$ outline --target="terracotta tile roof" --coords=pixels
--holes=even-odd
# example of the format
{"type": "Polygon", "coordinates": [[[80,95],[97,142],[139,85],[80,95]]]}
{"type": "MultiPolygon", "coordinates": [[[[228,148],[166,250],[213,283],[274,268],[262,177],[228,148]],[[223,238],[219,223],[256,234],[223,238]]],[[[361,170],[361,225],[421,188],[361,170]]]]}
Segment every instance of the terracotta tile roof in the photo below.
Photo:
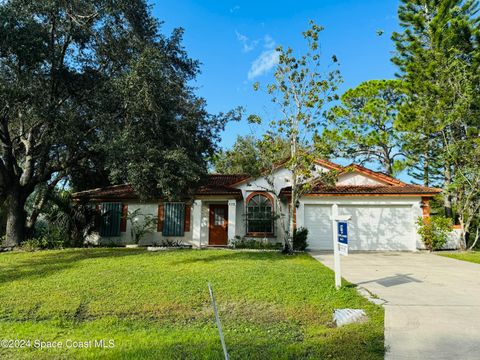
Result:
{"type": "Polygon", "coordinates": [[[319,165],[332,170],[341,170],[342,168],[343,167],[339,165],[330,161],[322,159],[317,159],[313,161],[319,165]]]}
{"type": "Polygon", "coordinates": [[[110,199],[108,198],[117,199],[130,199],[137,198],[137,196],[134,192],[132,187],[128,184],[123,184],[121,185],[117,185],[100,188],[97,188],[84,191],[78,192],[71,194],[72,198],[77,200],[84,199],[94,200],[99,199],[110,199]]]}
{"type": "MultiPolygon", "coordinates": [[[[433,196],[441,192],[443,190],[436,188],[432,188],[416,185],[402,183],[402,185],[339,185],[335,186],[317,185],[306,195],[382,195],[416,195],[433,196]]],[[[287,196],[291,194],[291,187],[285,187],[280,191],[280,196],[287,196]]]]}
{"type": "MultiPolygon", "coordinates": [[[[212,175],[208,175],[204,183],[200,185],[195,194],[198,195],[220,195],[241,194],[241,190],[231,187],[230,185],[242,180],[248,178],[248,175],[239,174],[229,175],[220,175],[214,174],[212,175]]],[[[132,199],[138,198],[130,184],[123,184],[121,185],[117,185],[83,191],[72,194],[72,198],[78,200],[82,199],[87,200],[102,200],[109,199],[113,200],[132,199]]]]}
{"type": "Polygon", "coordinates": [[[250,178],[250,175],[240,174],[227,175],[217,174],[210,174],[205,183],[199,187],[195,193],[197,195],[218,195],[241,194],[241,190],[230,186],[232,185],[246,179],[250,178]]]}
{"type": "Polygon", "coordinates": [[[238,182],[245,179],[249,178],[250,176],[246,174],[233,174],[229,175],[221,174],[211,174],[209,175],[208,176],[208,184],[211,185],[230,185],[238,182]]]}

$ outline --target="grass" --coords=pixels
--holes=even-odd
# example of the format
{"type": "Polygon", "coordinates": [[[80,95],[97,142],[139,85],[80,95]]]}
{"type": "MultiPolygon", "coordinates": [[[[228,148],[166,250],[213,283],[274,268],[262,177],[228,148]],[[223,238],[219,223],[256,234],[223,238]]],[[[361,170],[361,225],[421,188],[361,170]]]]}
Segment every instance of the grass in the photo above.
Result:
{"type": "Polygon", "coordinates": [[[353,286],[347,285],[339,291],[334,290],[334,273],[306,254],[287,256],[274,252],[248,252],[224,250],[185,250],[152,253],[139,249],[72,249],[29,253],[0,253],[0,339],[17,339],[30,340],[30,347],[19,349],[0,348],[0,359],[102,358],[110,359],[222,359],[222,353],[207,287],[208,281],[212,284],[219,309],[226,342],[232,359],[383,359],[384,352],[383,331],[383,309],[368,302],[357,294],[353,286]],[[332,325],[332,313],[335,308],[364,308],[370,319],[366,322],[337,328],[332,325]],[[106,348],[73,348],[73,341],[92,341],[101,339],[114,341],[114,347],[106,348]],[[45,342],[60,342],[69,348],[49,349],[34,347],[36,339],[45,342]]]}
{"type": "Polygon", "coordinates": [[[464,252],[446,252],[438,253],[438,256],[439,255],[456,259],[471,262],[480,264],[480,251],[466,251],[464,252]]]}

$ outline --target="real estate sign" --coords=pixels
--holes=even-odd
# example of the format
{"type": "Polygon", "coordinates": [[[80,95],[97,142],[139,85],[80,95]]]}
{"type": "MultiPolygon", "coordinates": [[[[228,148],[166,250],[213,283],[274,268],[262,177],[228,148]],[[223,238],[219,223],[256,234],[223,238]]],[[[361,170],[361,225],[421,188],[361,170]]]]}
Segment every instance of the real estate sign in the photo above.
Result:
{"type": "Polygon", "coordinates": [[[337,242],[339,253],[339,254],[344,256],[348,256],[348,223],[345,221],[338,221],[337,224],[337,242]]]}

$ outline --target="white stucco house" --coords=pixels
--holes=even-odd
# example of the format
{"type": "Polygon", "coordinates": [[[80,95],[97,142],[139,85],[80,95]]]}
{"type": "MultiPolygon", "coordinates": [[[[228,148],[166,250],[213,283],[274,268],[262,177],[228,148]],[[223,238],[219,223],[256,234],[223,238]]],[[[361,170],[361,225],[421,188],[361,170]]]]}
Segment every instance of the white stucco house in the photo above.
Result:
{"type": "MultiPolygon", "coordinates": [[[[73,194],[74,200],[95,203],[103,213],[109,212],[114,215],[105,217],[97,238],[101,242],[124,244],[132,243],[129,225],[122,215],[140,208],[140,213],[155,215],[158,219],[157,231],[143,238],[141,245],[160,244],[163,239],[179,240],[194,247],[225,246],[236,237],[258,238],[273,242],[282,242],[284,233],[279,219],[270,215],[279,213],[288,214],[291,173],[280,165],[270,177],[273,181],[273,189],[265,177],[254,178],[244,175],[209,175],[205,183],[198,188],[193,197],[180,202],[167,202],[160,199],[141,202],[129,185],[120,185],[89,190],[73,194]]],[[[442,190],[405,183],[386,175],[355,164],[344,167],[325,160],[317,160],[314,165],[316,173],[335,170],[338,174],[335,186],[316,185],[297,202],[295,212],[296,227],[307,227],[309,248],[313,250],[332,250],[332,224],[331,217],[332,205],[337,204],[339,214],[350,215],[349,236],[350,250],[399,250],[414,251],[424,247],[416,231],[415,221],[420,217],[426,217],[430,215],[429,200],[442,190]]],[[[457,247],[454,241],[448,247],[457,247]]]]}

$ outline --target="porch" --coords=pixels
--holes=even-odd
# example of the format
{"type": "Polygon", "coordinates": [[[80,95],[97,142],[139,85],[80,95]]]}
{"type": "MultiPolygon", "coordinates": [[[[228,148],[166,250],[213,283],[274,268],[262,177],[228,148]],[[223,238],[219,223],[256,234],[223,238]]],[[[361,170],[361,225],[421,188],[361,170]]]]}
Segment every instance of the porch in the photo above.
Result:
{"type": "Polygon", "coordinates": [[[236,198],[227,199],[223,198],[207,197],[209,198],[198,198],[193,201],[192,208],[192,245],[200,248],[209,246],[218,247],[224,247],[228,245],[229,241],[237,236],[237,215],[241,213],[241,209],[236,208],[241,205],[236,198]]]}

